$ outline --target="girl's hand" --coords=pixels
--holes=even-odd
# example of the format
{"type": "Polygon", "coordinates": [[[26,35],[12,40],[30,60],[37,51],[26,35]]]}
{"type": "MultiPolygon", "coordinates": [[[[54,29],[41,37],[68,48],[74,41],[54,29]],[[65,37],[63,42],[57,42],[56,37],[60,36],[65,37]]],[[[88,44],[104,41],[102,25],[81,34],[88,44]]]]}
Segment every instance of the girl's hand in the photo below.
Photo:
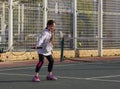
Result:
{"type": "Polygon", "coordinates": [[[39,47],[35,46],[35,50],[36,49],[39,47]]]}
{"type": "Polygon", "coordinates": [[[55,29],[51,29],[51,31],[54,35],[55,32],[55,29]]]}
{"type": "Polygon", "coordinates": [[[54,45],[55,37],[55,33],[53,33],[51,37],[50,41],[52,44],[53,45],[54,45]]]}

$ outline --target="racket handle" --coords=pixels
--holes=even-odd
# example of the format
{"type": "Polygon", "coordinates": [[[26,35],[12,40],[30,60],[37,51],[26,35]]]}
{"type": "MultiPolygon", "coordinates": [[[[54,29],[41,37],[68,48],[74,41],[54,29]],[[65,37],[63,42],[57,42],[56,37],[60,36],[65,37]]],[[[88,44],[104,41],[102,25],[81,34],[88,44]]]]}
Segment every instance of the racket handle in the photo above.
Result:
{"type": "MultiPolygon", "coordinates": [[[[31,47],[31,49],[36,49],[36,47],[31,47]]],[[[37,49],[42,49],[42,47],[37,47],[37,49]]]]}

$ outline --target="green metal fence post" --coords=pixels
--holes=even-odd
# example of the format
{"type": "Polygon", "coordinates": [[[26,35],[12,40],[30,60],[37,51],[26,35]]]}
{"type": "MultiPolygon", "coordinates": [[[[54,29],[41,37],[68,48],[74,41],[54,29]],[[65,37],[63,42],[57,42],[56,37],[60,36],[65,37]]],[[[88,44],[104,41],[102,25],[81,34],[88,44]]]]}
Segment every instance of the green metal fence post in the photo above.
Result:
{"type": "Polygon", "coordinates": [[[64,50],[64,36],[61,41],[61,52],[60,61],[61,63],[64,59],[63,60],[64,50]]]}

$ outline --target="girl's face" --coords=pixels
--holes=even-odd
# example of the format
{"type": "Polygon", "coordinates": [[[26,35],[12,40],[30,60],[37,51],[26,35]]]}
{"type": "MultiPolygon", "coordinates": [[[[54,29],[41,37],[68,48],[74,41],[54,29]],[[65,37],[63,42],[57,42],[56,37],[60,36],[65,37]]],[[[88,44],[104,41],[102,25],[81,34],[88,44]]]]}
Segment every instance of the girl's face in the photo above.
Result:
{"type": "Polygon", "coordinates": [[[56,24],[54,22],[53,24],[48,26],[48,29],[52,32],[54,32],[56,24]]]}

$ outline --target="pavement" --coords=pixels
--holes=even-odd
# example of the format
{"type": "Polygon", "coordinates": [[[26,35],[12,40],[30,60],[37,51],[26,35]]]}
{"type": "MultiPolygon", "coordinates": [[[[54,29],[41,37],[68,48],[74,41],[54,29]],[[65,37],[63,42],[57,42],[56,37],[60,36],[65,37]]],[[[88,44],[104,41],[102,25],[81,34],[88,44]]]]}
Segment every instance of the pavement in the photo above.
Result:
{"type": "Polygon", "coordinates": [[[61,62],[59,60],[55,60],[55,62],[53,71],[54,75],[59,79],[56,81],[50,81],[46,80],[47,72],[47,60],[45,60],[45,62],[42,67],[39,73],[39,78],[42,80],[39,82],[32,82],[32,77],[33,79],[35,67],[38,60],[34,60],[18,61],[13,61],[1,62],[0,65],[0,89],[75,89],[73,88],[78,89],[120,89],[120,85],[119,87],[120,81],[120,61],[118,57],[114,59],[113,57],[111,58],[79,58],[78,60],[78,58],[70,60],[71,59],[67,59],[61,62]]]}

